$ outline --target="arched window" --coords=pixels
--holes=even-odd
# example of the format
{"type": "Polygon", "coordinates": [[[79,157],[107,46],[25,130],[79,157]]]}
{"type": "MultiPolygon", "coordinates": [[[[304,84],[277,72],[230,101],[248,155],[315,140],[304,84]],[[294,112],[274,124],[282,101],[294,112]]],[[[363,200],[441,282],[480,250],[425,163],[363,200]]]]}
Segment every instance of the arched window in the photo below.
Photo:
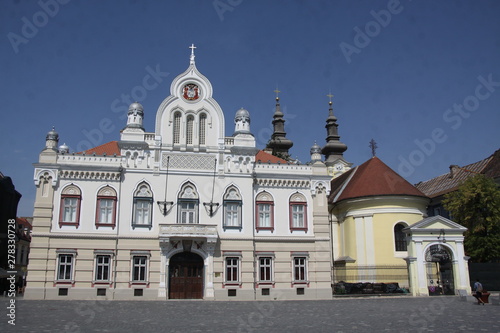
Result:
{"type": "Polygon", "coordinates": [[[182,188],[179,194],[178,199],[178,214],[177,223],[187,224],[191,224],[198,223],[198,215],[199,197],[193,184],[188,181],[182,188]]]}
{"type": "Polygon", "coordinates": [[[201,145],[205,145],[206,143],[206,121],[207,117],[205,113],[201,114],[199,120],[199,144],[201,145]]]}
{"type": "Polygon", "coordinates": [[[61,197],[61,203],[59,223],[60,227],[64,225],[74,226],[79,227],[79,223],[81,200],[81,190],[77,186],[73,185],[69,185],[62,190],[61,197]]]}
{"type": "Polygon", "coordinates": [[[407,251],[406,235],[405,234],[402,230],[407,226],[402,223],[398,223],[394,226],[394,230],[395,250],[398,251],[407,251]]]}
{"type": "Polygon", "coordinates": [[[256,200],[256,231],[263,230],[269,230],[274,231],[274,202],[273,198],[269,193],[264,191],[258,194],[256,200]]]}
{"type": "Polygon", "coordinates": [[[191,115],[190,114],[187,118],[186,125],[186,144],[193,144],[193,135],[194,117],[191,115]]]}
{"type": "Polygon", "coordinates": [[[137,188],[134,194],[133,205],[132,227],[135,228],[139,227],[151,229],[152,225],[152,212],[153,196],[150,187],[147,183],[143,182],[137,188]]]}
{"type": "Polygon", "coordinates": [[[180,130],[181,118],[181,114],[180,112],[176,112],[174,115],[173,128],[173,143],[175,144],[179,144],[180,142],[180,130]]]}
{"type": "Polygon", "coordinates": [[[232,186],[227,189],[225,194],[223,203],[224,209],[223,225],[224,229],[230,228],[233,229],[241,229],[242,225],[242,212],[241,214],[242,201],[241,196],[237,188],[232,186]]]}
{"type": "Polygon", "coordinates": [[[97,195],[96,214],[96,228],[103,227],[112,227],[114,230],[116,223],[116,204],[117,198],[116,191],[109,186],[107,186],[100,189],[97,195]]]}
{"type": "Polygon", "coordinates": [[[303,195],[299,193],[295,193],[290,197],[289,204],[289,217],[290,229],[293,233],[294,230],[302,230],[307,232],[308,229],[307,224],[307,203],[306,199],[303,195]]]}

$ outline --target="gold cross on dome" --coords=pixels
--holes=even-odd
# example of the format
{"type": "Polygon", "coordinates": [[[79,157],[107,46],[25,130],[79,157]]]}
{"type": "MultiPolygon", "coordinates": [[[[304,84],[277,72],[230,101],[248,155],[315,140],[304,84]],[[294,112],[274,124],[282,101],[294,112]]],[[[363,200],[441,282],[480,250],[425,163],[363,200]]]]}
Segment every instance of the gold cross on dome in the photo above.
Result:
{"type": "Polygon", "coordinates": [[[277,87],[276,90],[273,91],[276,93],[276,98],[279,98],[279,95],[278,94],[282,91],[277,90],[279,89],[277,87]]]}
{"type": "Polygon", "coordinates": [[[335,96],[331,94],[331,92],[327,95],[325,96],[329,97],[330,103],[332,102],[332,97],[333,97],[335,96]]]}

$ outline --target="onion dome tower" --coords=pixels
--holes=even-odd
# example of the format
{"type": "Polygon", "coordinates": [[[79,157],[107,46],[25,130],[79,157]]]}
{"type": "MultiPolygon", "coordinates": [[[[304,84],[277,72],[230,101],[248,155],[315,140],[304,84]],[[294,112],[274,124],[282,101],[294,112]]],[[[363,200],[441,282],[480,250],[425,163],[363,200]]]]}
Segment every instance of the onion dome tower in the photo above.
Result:
{"type": "MultiPolygon", "coordinates": [[[[293,142],[286,138],[286,133],[284,130],[284,125],[285,121],[283,117],[285,115],[281,112],[280,107],[279,97],[277,94],[276,99],[276,107],[272,122],[273,126],[273,133],[269,141],[266,146],[266,148],[272,150],[272,155],[282,158],[286,160],[290,160],[289,149],[293,146],[293,142]]],[[[279,92],[278,90],[274,91],[278,94],[279,92]]]]}
{"type": "Polygon", "coordinates": [[[326,140],[326,144],[321,151],[324,156],[325,154],[325,164],[330,167],[334,165],[339,159],[343,160],[343,153],[347,150],[347,146],[339,140],[337,119],[334,115],[333,110],[331,97],[334,95],[329,94],[330,99],[329,104],[329,115],[326,121],[327,136],[326,140]]]}
{"type": "Polygon", "coordinates": [[[250,116],[249,112],[245,109],[241,108],[236,112],[234,120],[235,124],[235,130],[233,136],[235,136],[239,134],[248,134],[252,135],[250,131],[250,116]]]}
{"type": "Polygon", "coordinates": [[[127,116],[127,123],[126,128],[139,128],[143,130],[144,109],[142,105],[137,102],[133,102],[129,107],[128,113],[127,116]]]}
{"type": "Polygon", "coordinates": [[[313,146],[311,147],[310,151],[311,159],[311,163],[314,163],[322,160],[321,151],[321,147],[315,142],[313,146]]]}
{"type": "Polygon", "coordinates": [[[49,131],[46,136],[46,148],[57,150],[57,148],[59,140],[59,136],[57,132],[55,131],[55,127],[53,127],[52,130],[49,131]]]}
{"type": "Polygon", "coordinates": [[[65,145],[67,144],[65,142],[64,144],[59,146],[59,153],[65,154],[69,153],[69,146],[65,145]]]}

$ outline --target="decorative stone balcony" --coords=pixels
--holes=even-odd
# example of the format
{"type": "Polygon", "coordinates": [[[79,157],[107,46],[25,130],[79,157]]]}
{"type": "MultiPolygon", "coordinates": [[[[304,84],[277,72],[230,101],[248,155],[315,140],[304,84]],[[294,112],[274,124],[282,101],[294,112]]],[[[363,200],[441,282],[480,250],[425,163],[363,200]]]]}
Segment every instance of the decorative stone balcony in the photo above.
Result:
{"type": "Polygon", "coordinates": [[[198,239],[200,240],[204,240],[208,243],[216,242],[218,237],[217,229],[217,225],[195,224],[160,224],[160,228],[159,237],[160,242],[169,242],[173,238],[177,239],[194,240],[198,239]]]}

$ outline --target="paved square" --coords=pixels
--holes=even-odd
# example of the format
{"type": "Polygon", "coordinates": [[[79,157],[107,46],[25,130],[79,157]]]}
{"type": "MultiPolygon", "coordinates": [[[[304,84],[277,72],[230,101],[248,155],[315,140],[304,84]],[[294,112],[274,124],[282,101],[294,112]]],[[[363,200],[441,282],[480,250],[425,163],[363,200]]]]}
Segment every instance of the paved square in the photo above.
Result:
{"type": "Polygon", "coordinates": [[[322,301],[164,301],[44,301],[16,300],[16,326],[8,325],[7,309],[9,298],[0,298],[1,312],[0,332],[184,332],[336,332],[460,332],[500,332],[500,307],[495,305],[478,306],[471,301],[463,301],[458,297],[427,297],[423,298],[401,297],[385,297],[381,298],[346,298],[322,301]]]}

